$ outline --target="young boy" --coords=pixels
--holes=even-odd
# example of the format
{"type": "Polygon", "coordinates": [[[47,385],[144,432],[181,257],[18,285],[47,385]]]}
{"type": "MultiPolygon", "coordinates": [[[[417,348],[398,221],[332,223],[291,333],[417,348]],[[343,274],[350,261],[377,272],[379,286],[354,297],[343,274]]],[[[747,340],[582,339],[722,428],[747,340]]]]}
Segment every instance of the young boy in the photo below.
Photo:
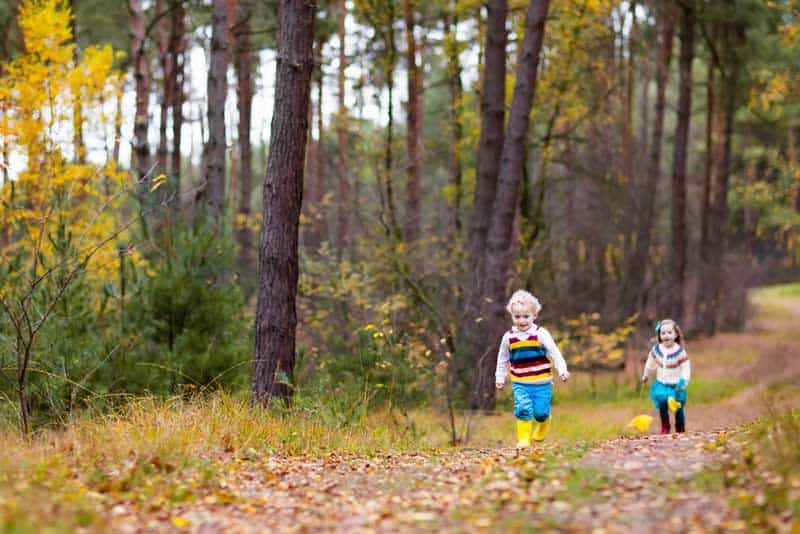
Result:
{"type": "Polygon", "coordinates": [[[541,308],[538,299],[525,290],[518,290],[512,296],[506,308],[511,315],[513,326],[502,338],[497,360],[496,375],[496,389],[503,389],[510,362],[510,370],[514,400],[514,415],[517,420],[518,448],[529,447],[531,438],[537,441],[544,440],[549,429],[552,392],[552,365],[563,382],[570,377],[565,360],[548,331],[534,323],[541,308]],[[538,423],[534,431],[533,419],[538,423]]]}

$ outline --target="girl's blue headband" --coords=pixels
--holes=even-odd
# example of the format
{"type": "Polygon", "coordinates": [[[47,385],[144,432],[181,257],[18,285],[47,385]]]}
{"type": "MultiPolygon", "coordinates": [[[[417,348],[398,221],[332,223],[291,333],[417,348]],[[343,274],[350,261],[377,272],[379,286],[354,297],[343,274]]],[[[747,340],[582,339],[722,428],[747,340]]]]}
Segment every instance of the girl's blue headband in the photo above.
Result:
{"type": "Polygon", "coordinates": [[[655,333],[658,335],[660,333],[660,329],[662,322],[660,321],[658,321],[655,326],[655,333]]]}

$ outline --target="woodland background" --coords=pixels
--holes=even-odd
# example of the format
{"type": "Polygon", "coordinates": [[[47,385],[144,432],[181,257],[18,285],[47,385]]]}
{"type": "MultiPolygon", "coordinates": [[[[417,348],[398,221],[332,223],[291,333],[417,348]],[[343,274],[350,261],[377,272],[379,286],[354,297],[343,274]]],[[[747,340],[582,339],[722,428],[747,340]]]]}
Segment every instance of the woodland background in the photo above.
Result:
{"type": "Polygon", "coordinates": [[[572,368],[594,376],[615,369],[636,372],[657,318],[676,318],[690,339],[744,326],[747,289],[754,285],[798,279],[800,76],[800,8],[792,1],[719,0],[633,1],[376,0],[293,2],[238,0],[1,0],[0,5],[0,196],[0,363],[3,418],[28,430],[86,412],[103,413],[139,395],[201,395],[220,388],[262,402],[285,398],[293,408],[349,420],[377,406],[403,411],[422,404],[444,409],[494,409],[494,356],[507,319],[502,308],[512,289],[527,287],[543,301],[540,322],[551,330],[572,368]]]}

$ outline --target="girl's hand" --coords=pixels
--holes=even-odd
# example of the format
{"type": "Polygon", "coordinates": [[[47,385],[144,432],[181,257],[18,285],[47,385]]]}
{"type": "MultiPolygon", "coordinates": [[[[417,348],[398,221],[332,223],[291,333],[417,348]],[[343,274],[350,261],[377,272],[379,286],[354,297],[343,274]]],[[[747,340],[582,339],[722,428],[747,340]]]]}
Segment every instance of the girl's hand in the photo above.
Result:
{"type": "Polygon", "coordinates": [[[569,379],[570,375],[571,374],[567,371],[564,372],[564,373],[560,375],[561,380],[564,382],[565,382],[569,379]]]}
{"type": "Polygon", "coordinates": [[[647,382],[648,378],[650,378],[646,374],[641,377],[642,382],[647,382]]]}
{"type": "Polygon", "coordinates": [[[504,388],[504,383],[496,383],[496,389],[501,390],[504,388]]]}

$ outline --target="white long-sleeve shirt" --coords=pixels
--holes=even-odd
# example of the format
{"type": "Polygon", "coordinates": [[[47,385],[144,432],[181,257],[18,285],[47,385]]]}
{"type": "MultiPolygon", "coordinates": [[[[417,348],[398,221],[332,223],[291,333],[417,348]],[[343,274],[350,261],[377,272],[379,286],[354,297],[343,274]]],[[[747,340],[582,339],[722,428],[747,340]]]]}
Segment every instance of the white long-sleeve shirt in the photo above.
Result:
{"type": "Polygon", "coordinates": [[[539,384],[552,382],[551,361],[559,377],[567,372],[567,365],[560,351],[547,330],[533,323],[527,330],[521,331],[514,327],[505,333],[502,339],[498,353],[496,371],[496,383],[504,384],[506,380],[506,375],[510,371],[512,381],[531,384],[539,384]]]}
{"type": "Polygon", "coordinates": [[[659,344],[655,344],[650,351],[647,358],[644,369],[643,378],[647,378],[654,369],[656,372],[656,379],[660,382],[671,385],[677,384],[683,378],[687,384],[691,376],[691,368],[688,354],[682,346],[676,344],[670,351],[659,344]]]}

